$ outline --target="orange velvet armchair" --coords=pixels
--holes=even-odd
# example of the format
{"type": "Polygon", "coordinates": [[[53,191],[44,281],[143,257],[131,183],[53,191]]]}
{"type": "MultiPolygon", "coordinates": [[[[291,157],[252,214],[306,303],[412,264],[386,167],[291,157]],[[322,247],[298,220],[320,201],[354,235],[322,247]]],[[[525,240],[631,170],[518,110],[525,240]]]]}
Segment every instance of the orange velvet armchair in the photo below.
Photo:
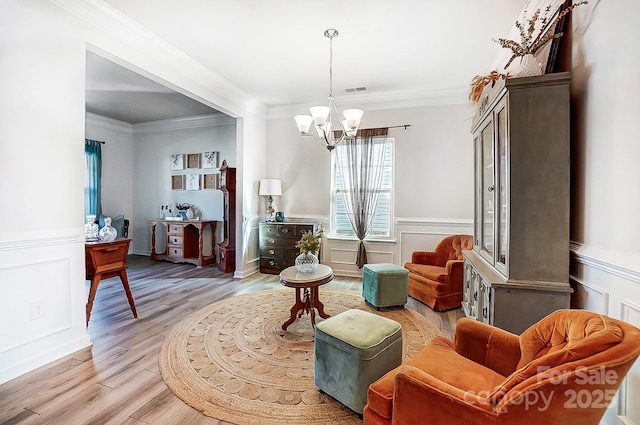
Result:
{"type": "Polygon", "coordinates": [[[442,311],[461,307],[463,295],[463,276],[464,272],[462,250],[471,250],[473,246],[473,237],[469,235],[453,235],[445,238],[436,246],[435,251],[416,251],[412,253],[412,260],[403,266],[409,271],[408,278],[409,284],[408,295],[423,302],[434,310],[442,311]]]}
{"type": "Polygon", "coordinates": [[[465,317],[457,323],[454,342],[439,336],[418,353],[371,385],[368,390],[368,402],[364,410],[364,425],[460,424],[471,425],[506,424],[526,425],[574,423],[584,425],[597,425],[625,376],[640,353],[640,330],[625,322],[584,310],[558,310],[536,323],[519,336],[465,317]]]}

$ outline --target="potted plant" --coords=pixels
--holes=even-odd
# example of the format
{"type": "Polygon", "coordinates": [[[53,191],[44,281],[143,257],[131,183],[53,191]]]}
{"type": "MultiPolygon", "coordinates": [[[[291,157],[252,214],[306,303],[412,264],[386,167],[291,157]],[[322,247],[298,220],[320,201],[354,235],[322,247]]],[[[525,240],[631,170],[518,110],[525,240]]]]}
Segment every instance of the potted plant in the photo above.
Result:
{"type": "Polygon", "coordinates": [[[323,229],[321,228],[314,232],[308,231],[303,233],[301,239],[294,245],[301,251],[295,261],[295,266],[299,272],[308,273],[315,272],[318,266],[319,262],[317,255],[319,251],[323,233],[323,229]]]}

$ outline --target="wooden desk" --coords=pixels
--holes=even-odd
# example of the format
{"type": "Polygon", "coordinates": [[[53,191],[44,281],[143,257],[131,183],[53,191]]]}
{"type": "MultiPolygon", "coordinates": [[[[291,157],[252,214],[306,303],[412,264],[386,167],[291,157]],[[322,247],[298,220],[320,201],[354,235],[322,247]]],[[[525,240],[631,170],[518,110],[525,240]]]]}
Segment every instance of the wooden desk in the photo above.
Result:
{"type": "Polygon", "coordinates": [[[160,260],[170,261],[176,263],[184,262],[194,264],[200,267],[210,264],[215,263],[215,239],[216,221],[206,220],[192,220],[174,221],[159,219],[150,219],[151,231],[151,259],[155,261],[160,260]],[[167,234],[165,251],[161,253],[156,253],[156,228],[158,224],[162,224],[166,228],[167,234]],[[211,254],[205,256],[203,251],[204,245],[204,239],[203,235],[204,231],[209,226],[211,230],[211,254]]]}
{"type": "Polygon", "coordinates": [[[125,291],[131,309],[134,317],[138,317],[133,297],[130,288],[126,271],[126,264],[127,256],[131,239],[127,238],[119,238],[111,242],[85,242],[85,255],[86,279],[91,281],[90,291],[86,308],[86,322],[88,324],[96,293],[100,280],[109,278],[119,276],[125,291]]]}
{"type": "Polygon", "coordinates": [[[284,331],[296,320],[296,316],[301,317],[303,313],[310,314],[312,326],[315,327],[315,309],[321,317],[326,318],[331,317],[324,312],[324,305],[319,299],[318,287],[327,283],[333,279],[333,270],[328,266],[320,264],[315,272],[309,273],[304,273],[298,272],[295,266],[289,267],[283,270],[279,275],[281,284],[288,287],[295,288],[295,303],[290,311],[290,318],[281,326],[284,331]]]}

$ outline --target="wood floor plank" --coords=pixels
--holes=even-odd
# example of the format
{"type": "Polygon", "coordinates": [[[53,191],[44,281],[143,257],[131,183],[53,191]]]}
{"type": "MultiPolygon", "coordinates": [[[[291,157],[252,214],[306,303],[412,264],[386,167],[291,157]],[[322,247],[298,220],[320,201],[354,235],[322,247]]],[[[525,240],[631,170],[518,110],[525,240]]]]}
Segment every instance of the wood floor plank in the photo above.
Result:
{"type": "MultiPolygon", "coordinates": [[[[185,404],[168,389],[159,372],[158,359],[159,351],[165,337],[175,325],[188,315],[212,303],[232,296],[280,287],[278,276],[257,274],[245,279],[234,279],[231,274],[223,274],[214,265],[198,268],[193,265],[151,261],[148,257],[133,255],[128,258],[129,267],[127,273],[139,316],[134,320],[119,278],[103,280],[98,289],[88,329],[93,345],[0,386],[0,425],[61,424],[122,424],[131,425],[152,424],[229,425],[228,423],[205,416],[185,404]]],[[[417,300],[409,299],[406,308],[412,309],[423,315],[441,330],[444,335],[452,337],[457,319],[463,316],[460,308],[443,313],[435,312],[417,300]]],[[[359,278],[337,277],[324,287],[362,292],[362,284],[359,278]]]]}

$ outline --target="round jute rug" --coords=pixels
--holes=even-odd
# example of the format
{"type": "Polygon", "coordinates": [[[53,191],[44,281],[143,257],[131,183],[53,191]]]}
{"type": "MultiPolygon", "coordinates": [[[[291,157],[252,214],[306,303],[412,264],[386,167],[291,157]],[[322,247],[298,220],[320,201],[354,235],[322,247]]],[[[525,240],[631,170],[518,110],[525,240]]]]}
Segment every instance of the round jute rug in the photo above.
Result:
{"type": "MultiPolygon", "coordinates": [[[[314,331],[308,315],[302,315],[284,332],[280,326],[290,317],[290,309],[294,302],[294,290],[283,288],[255,292],[221,300],[187,317],[172,329],[161,348],[159,363],[161,373],[168,387],[184,402],[208,416],[240,425],[260,425],[302,423],[315,425],[326,424],[362,424],[355,413],[319,390],[314,384],[314,331]]],[[[343,311],[354,308],[372,312],[397,321],[402,325],[404,359],[415,354],[440,332],[423,317],[410,309],[399,308],[378,312],[366,303],[358,292],[320,288],[320,298],[325,306],[325,312],[333,316],[343,311]]],[[[317,322],[323,320],[316,315],[317,322]]]]}

